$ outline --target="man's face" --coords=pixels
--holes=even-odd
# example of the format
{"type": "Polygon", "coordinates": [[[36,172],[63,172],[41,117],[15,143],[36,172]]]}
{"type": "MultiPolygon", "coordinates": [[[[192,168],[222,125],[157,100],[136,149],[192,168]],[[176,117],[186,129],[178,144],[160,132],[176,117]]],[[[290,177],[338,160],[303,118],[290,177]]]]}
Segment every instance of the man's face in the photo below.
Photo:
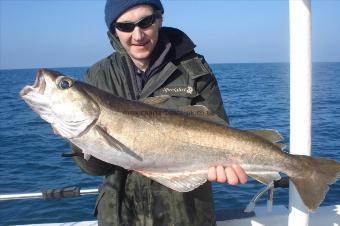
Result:
{"type": "MultiPolygon", "coordinates": [[[[158,40],[159,29],[162,23],[161,19],[156,19],[155,23],[148,27],[143,29],[137,26],[130,32],[125,32],[115,28],[115,32],[119,39],[122,45],[134,62],[139,62],[148,61],[151,54],[158,40]]],[[[153,10],[151,6],[145,5],[138,5],[128,10],[117,19],[116,23],[131,22],[136,22],[145,17],[149,16],[153,14],[153,10]]]]}

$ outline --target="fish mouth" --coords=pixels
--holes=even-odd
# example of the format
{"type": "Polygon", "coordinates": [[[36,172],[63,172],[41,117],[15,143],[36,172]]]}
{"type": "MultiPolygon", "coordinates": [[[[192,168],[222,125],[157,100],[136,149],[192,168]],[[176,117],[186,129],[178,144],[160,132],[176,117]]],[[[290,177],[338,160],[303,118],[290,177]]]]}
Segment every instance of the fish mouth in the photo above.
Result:
{"type": "Polygon", "coordinates": [[[47,90],[48,89],[48,85],[46,79],[48,79],[44,76],[48,76],[43,69],[39,69],[37,73],[35,81],[33,85],[26,85],[19,93],[22,98],[32,109],[34,111],[40,115],[43,119],[49,122],[50,122],[54,121],[52,119],[53,113],[51,109],[50,97],[47,90]]]}
{"type": "Polygon", "coordinates": [[[39,69],[37,73],[36,78],[34,84],[30,86],[28,85],[23,88],[20,92],[20,96],[24,97],[25,96],[31,92],[34,92],[39,94],[44,95],[44,92],[46,88],[46,82],[44,76],[44,71],[43,69],[39,69]]]}

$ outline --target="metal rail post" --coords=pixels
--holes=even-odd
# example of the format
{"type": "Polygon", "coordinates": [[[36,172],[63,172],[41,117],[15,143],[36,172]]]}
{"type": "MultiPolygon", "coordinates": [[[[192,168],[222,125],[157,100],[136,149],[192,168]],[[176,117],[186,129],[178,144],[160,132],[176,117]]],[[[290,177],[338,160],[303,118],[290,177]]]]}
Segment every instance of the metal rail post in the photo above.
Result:
{"type": "MultiPolygon", "coordinates": [[[[289,0],[290,41],[290,154],[311,155],[311,121],[312,99],[311,91],[312,87],[312,73],[311,50],[311,0],[289,0]]],[[[290,181],[289,198],[289,212],[288,225],[291,226],[307,226],[309,223],[309,217],[308,210],[303,203],[294,185],[290,181]]]]}

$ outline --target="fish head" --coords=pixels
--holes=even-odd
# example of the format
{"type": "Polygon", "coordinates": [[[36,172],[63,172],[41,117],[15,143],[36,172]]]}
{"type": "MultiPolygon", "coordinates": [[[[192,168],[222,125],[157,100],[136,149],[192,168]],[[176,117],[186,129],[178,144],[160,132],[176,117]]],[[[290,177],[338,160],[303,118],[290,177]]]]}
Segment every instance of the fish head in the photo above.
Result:
{"type": "Polygon", "coordinates": [[[69,139],[81,136],[83,134],[91,127],[98,118],[100,113],[100,109],[97,103],[88,95],[81,85],[82,83],[75,80],[58,72],[44,69],[40,69],[37,73],[35,81],[33,85],[27,85],[20,91],[20,95],[23,99],[32,109],[34,111],[39,114],[41,118],[50,123],[55,131],[63,137],[69,139]]]}

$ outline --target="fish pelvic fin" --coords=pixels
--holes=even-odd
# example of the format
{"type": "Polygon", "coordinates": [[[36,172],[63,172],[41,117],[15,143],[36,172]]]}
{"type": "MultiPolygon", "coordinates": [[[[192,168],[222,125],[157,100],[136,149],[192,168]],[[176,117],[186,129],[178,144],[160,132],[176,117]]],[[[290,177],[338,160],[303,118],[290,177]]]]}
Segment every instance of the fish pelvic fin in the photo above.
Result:
{"type": "Polygon", "coordinates": [[[300,160],[303,165],[304,170],[299,174],[295,176],[290,176],[291,181],[293,182],[302,199],[304,203],[311,212],[318,208],[322,201],[324,200],[325,196],[329,189],[329,185],[335,183],[340,176],[340,163],[334,160],[327,159],[323,158],[316,158],[308,156],[295,156],[300,160]]]}
{"type": "Polygon", "coordinates": [[[152,172],[148,172],[139,170],[135,170],[145,176],[150,178],[155,181],[167,187],[179,192],[188,192],[193,190],[203,184],[207,181],[207,170],[202,170],[190,172],[177,172],[171,173],[163,172],[165,173],[152,172]]]}

